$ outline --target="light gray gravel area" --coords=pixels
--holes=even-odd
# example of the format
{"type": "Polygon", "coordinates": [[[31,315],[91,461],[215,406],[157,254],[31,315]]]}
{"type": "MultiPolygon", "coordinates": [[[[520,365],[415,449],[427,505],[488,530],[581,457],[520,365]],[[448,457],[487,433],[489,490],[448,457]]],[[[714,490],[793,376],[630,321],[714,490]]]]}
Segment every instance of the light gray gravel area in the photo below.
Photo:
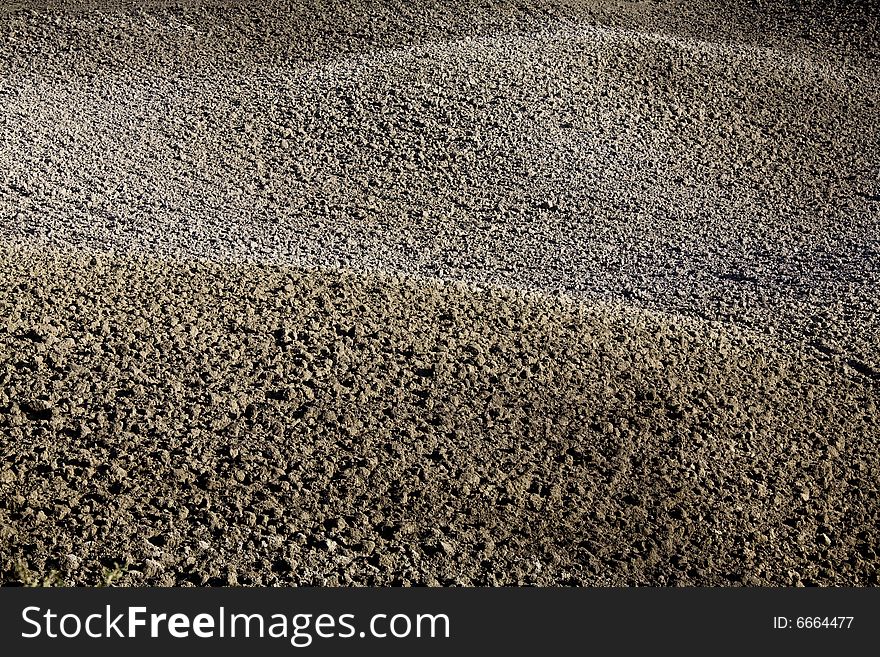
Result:
{"type": "Polygon", "coordinates": [[[819,11],[767,9],[763,22],[734,3],[716,11],[693,3],[430,3],[321,3],[308,7],[287,3],[143,3],[114,10],[85,2],[80,11],[18,11],[3,16],[0,61],[0,235],[7,240],[193,256],[217,260],[340,266],[554,291],[723,321],[809,343],[878,377],[880,242],[880,68],[877,64],[877,13],[872,3],[850,5],[834,23],[819,11]],[[862,48],[851,54],[839,40],[862,48]]]}

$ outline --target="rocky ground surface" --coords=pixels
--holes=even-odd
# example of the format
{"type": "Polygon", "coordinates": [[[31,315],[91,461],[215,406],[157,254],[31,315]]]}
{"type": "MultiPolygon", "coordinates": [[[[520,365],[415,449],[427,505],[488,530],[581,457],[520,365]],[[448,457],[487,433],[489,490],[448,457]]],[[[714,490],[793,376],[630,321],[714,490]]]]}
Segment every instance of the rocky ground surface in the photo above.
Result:
{"type": "Polygon", "coordinates": [[[720,325],[540,295],[376,275],[206,263],[173,264],[148,259],[5,250],[0,267],[2,380],[1,565],[5,579],[55,571],[68,583],[100,582],[106,568],[127,567],[123,582],[134,584],[735,584],[878,584],[880,395],[871,381],[837,363],[720,325]]]}
{"type": "Polygon", "coordinates": [[[635,584],[879,584],[880,196],[880,12],[874,2],[315,2],[47,2],[6,2],[0,9],[0,318],[0,580],[148,584],[635,584]]]}

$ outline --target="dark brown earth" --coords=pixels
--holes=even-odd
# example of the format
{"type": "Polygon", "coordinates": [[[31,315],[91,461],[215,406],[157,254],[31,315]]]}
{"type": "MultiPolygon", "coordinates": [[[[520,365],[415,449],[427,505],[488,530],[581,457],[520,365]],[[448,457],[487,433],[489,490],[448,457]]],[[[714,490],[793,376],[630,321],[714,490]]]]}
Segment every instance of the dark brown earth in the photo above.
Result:
{"type": "Polygon", "coordinates": [[[55,571],[66,584],[98,584],[115,563],[126,567],[118,583],[162,585],[379,584],[878,585],[880,398],[876,384],[837,359],[821,362],[808,353],[725,327],[619,307],[584,304],[570,299],[385,276],[249,266],[227,266],[5,248],[0,261],[0,363],[0,450],[0,572],[6,584],[55,571]]]}
{"type": "Polygon", "coordinates": [[[0,584],[249,585],[880,585],[880,9],[875,1],[362,0],[23,0],[0,3],[0,584]]]}

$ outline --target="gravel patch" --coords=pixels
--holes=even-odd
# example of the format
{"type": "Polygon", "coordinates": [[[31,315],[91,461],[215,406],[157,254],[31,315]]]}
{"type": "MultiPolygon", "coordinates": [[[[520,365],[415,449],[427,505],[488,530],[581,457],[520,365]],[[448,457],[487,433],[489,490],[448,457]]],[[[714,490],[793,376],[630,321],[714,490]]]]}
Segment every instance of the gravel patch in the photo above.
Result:
{"type": "Polygon", "coordinates": [[[113,2],[7,2],[0,10],[0,318],[0,469],[0,582],[11,583],[56,570],[70,583],[98,583],[106,569],[129,584],[877,584],[878,390],[880,383],[880,18],[874,2],[523,2],[113,2]]]}
{"type": "MultiPolygon", "coordinates": [[[[797,50],[765,25],[748,39],[732,40],[760,22],[731,7],[722,12],[639,3],[616,13],[601,3],[502,3],[492,9],[419,2],[407,9],[381,3],[300,8],[285,2],[234,5],[209,3],[146,4],[140,9],[20,12],[4,17],[5,53],[0,59],[0,162],[5,173],[0,184],[0,234],[4,239],[243,261],[339,266],[556,291],[735,323],[843,355],[878,374],[880,207],[880,75],[873,45],[862,44],[861,56],[843,56],[820,37],[848,33],[844,19],[809,26],[815,45],[797,50]],[[732,25],[719,34],[707,16],[732,25]]],[[[866,4],[858,22],[864,41],[877,34],[877,14],[866,4]]]]}

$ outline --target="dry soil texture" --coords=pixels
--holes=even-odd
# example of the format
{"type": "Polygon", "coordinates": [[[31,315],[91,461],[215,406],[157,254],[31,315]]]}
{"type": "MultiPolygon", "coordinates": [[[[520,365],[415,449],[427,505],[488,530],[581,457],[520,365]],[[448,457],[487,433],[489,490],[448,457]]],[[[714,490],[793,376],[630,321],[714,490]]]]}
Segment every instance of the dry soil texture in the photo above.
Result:
{"type": "Polygon", "coordinates": [[[0,583],[246,584],[439,584],[880,585],[880,13],[875,2],[385,2],[146,2],[16,2],[0,8],[0,583]]]}

